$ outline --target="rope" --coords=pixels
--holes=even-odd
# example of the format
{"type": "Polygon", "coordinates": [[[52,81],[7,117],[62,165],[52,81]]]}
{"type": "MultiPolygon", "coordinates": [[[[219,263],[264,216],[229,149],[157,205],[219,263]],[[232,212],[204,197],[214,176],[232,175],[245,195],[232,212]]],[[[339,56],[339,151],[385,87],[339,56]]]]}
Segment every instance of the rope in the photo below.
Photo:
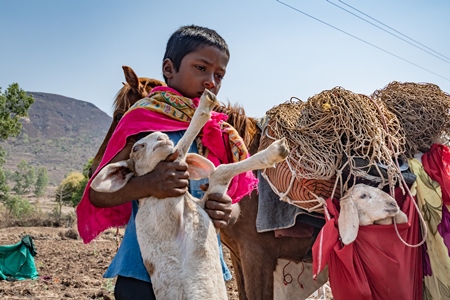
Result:
{"type": "MultiPolygon", "coordinates": [[[[397,236],[398,236],[402,243],[409,247],[418,247],[425,243],[428,233],[428,229],[425,221],[416,202],[413,197],[411,192],[403,177],[404,176],[400,176],[402,185],[406,189],[411,200],[412,201],[421,221],[421,226],[423,230],[423,238],[421,242],[417,244],[413,245],[408,243],[403,239],[399,233],[395,218],[393,218],[394,227],[396,231],[397,236]]],[[[375,106],[379,109],[381,117],[382,117],[383,125],[384,130],[387,130],[386,120],[380,109],[376,102],[372,99],[375,106]]],[[[397,169],[395,170],[399,175],[401,172],[397,157],[395,157],[395,163],[394,167],[397,169]]],[[[393,187],[390,182],[390,188],[391,196],[395,199],[394,191],[393,187]]],[[[392,142],[390,136],[388,136],[388,147],[392,149],[392,142]]]]}

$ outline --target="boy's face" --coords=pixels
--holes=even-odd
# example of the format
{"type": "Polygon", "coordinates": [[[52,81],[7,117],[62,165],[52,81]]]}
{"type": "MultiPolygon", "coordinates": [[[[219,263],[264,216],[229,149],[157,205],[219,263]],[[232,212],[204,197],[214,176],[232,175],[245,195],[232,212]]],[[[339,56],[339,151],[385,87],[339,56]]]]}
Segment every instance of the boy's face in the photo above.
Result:
{"type": "Polygon", "coordinates": [[[223,78],[226,72],[226,68],[229,59],[225,52],[213,46],[206,46],[186,55],[182,60],[178,72],[174,69],[171,59],[166,59],[163,63],[163,72],[167,80],[167,85],[181,93],[184,96],[190,98],[196,98],[201,96],[205,88],[216,94],[219,92],[223,78]]]}

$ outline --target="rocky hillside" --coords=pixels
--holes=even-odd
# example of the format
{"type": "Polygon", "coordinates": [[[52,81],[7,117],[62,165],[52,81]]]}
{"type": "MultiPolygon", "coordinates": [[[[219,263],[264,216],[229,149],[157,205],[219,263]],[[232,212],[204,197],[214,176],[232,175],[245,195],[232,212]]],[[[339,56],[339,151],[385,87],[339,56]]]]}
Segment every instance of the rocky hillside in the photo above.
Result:
{"type": "Polygon", "coordinates": [[[30,109],[28,118],[22,121],[23,127],[22,133],[18,137],[9,139],[0,144],[7,153],[5,169],[13,171],[22,158],[35,167],[47,167],[51,185],[58,185],[67,173],[74,171],[82,171],[84,164],[95,155],[112,121],[111,117],[91,103],[54,94],[35,92],[28,92],[36,99],[30,109]]]}

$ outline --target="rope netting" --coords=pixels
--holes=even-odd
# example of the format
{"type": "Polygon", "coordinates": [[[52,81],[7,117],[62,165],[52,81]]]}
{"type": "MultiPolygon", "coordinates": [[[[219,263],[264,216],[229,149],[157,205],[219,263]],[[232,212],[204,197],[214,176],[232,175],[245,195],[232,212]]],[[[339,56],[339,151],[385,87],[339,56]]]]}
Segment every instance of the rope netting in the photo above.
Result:
{"type": "Polygon", "coordinates": [[[382,89],[376,90],[372,95],[373,98],[384,103],[389,110],[396,115],[405,133],[406,139],[406,146],[405,153],[407,157],[412,157],[419,151],[426,152],[434,142],[438,142],[443,144],[448,142],[450,127],[450,95],[444,92],[436,85],[429,83],[415,83],[409,82],[403,83],[394,81],[390,83],[382,89]]]}
{"type": "Polygon", "coordinates": [[[292,178],[284,179],[268,176],[269,181],[278,181],[291,182],[287,192],[278,188],[283,200],[296,204],[303,208],[311,208],[310,200],[314,199],[319,201],[323,198],[334,196],[336,191],[344,192],[354,183],[349,181],[367,174],[369,170],[377,170],[381,179],[380,188],[387,184],[394,186],[399,180],[401,175],[396,164],[396,158],[401,156],[404,152],[405,140],[404,133],[395,114],[389,111],[384,103],[380,101],[361,94],[354,93],[341,87],[337,87],[322,92],[303,102],[296,98],[292,99],[273,108],[266,113],[268,121],[261,140],[260,149],[266,148],[274,139],[282,137],[287,138],[291,153],[283,165],[289,168],[292,178]],[[294,199],[290,190],[301,189],[308,189],[308,181],[319,182],[310,186],[307,194],[302,194],[303,199],[294,199]],[[387,170],[387,177],[380,170],[380,164],[387,170]],[[348,171],[346,178],[341,177],[344,169],[348,171]],[[336,184],[340,180],[340,187],[336,184]]]}

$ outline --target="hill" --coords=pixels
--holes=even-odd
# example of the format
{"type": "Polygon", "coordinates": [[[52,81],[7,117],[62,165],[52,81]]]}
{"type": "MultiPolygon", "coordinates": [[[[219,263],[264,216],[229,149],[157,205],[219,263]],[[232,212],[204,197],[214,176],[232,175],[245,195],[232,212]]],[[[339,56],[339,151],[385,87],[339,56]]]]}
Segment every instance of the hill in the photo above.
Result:
{"type": "Polygon", "coordinates": [[[23,159],[35,167],[45,167],[48,171],[51,185],[58,185],[67,173],[74,171],[82,171],[84,164],[95,155],[112,121],[111,117],[91,103],[59,95],[39,92],[29,92],[35,100],[28,113],[28,118],[22,120],[23,128],[21,133],[18,137],[9,139],[0,143],[1,147],[7,152],[5,169],[14,171],[18,163],[23,159]]]}

